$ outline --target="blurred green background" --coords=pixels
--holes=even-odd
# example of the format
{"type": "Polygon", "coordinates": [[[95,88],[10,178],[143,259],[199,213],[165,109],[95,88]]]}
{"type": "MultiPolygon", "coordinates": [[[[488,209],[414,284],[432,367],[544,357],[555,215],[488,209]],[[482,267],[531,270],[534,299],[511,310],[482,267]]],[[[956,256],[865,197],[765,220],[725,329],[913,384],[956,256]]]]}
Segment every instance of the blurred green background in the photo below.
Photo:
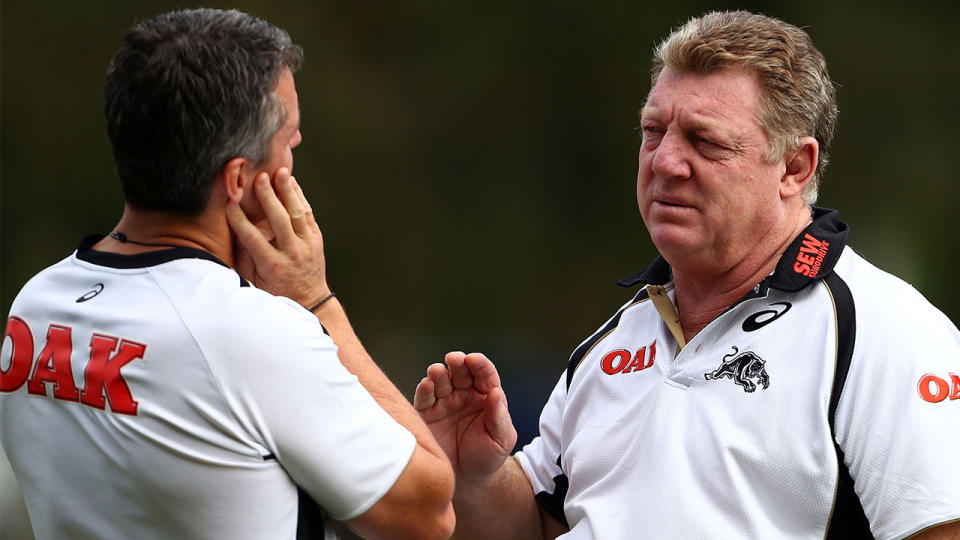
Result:
{"type": "MultiPolygon", "coordinates": [[[[295,152],[295,173],[311,201],[325,237],[330,279],[369,350],[408,397],[427,366],[451,349],[484,350],[498,363],[523,443],[532,435],[539,410],[574,348],[633,294],[613,282],[645,266],[655,255],[635,205],[637,111],[649,88],[648,64],[652,46],[680,22],[711,9],[744,8],[765,12],[806,28],[826,56],[839,92],[841,116],[819,204],[839,209],[852,229],[852,245],[875,263],[910,282],[956,322],[960,319],[960,294],[951,277],[958,262],[955,218],[960,195],[956,163],[960,147],[960,49],[955,36],[960,7],[951,2],[810,5],[796,2],[470,2],[267,2],[260,0],[205,4],[241,9],[284,27],[305,50],[306,65],[297,76],[304,142],[295,152]]],[[[120,215],[122,203],[102,119],[102,80],[125,29],[140,19],[191,4],[163,1],[38,1],[2,4],[2,128],[0,132],[0,310],[5,315],[16,292],[31,275],[67,255],[85,232],[109,232],[120,215]]]]}

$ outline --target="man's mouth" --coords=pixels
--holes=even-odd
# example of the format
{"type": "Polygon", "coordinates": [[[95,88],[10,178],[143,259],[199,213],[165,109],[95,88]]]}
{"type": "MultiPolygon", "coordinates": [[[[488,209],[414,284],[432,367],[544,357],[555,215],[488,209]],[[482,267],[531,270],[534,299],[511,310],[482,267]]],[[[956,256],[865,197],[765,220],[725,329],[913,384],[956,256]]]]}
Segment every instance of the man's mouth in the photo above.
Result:
{"type": "Polygon", "coordinates": [[[655,199],[655,202],[665,206],[672,207],[683,208],[688,207],[692,207],[692,205],[687,203],[687,202],[679,199],[670,197],[660,198],[655,199]]]}

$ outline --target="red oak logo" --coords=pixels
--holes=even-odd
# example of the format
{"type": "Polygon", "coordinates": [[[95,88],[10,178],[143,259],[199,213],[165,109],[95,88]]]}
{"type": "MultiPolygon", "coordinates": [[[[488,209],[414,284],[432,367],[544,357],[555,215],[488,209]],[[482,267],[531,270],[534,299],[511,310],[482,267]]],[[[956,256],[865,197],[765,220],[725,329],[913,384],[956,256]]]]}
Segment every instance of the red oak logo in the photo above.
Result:
{"type": "Polygon", "coordinates": [[[642,347],[633,353],[626,349],[618,349],[610,352],[603,356],[601,363],[601,367],[604,372],[609,375],[623,374],[640,371],[653,366],[656,353],[656,340],[648,346],[642,347]]]}
{"type": "Polygon", "coordinates": [[[73,378],[71,359],[73,354],[72,327],[52,324],[48,327],[44,344],[34,363],[34,336],[28,324],[18,317],[12,317],[7,320],[5,338],[10,340],[10,365],[5,371],[0,364],[0,392],[15,392],[26,382],[29,394],[46,396],[48,384],[53,387],[53,398],[68,401],[73,401],[104,410],[108,400],[112,412],[136,416],[138,405],[121,373],[121,368],[133,360],[143,357],[147,345],[96,333],[91,336],[89,344],[89,355],[84,372],[84,386],[78,389],[73,378]]]}
{"type": "Polygon", "coordinates": [[[960,376],[954,373],[949,373],[949,380],[942,378],[930,373],[927,373],[921,377],[918,383],[917,390],[923,400],[932,403],[939,403],[949,397],[950,400],[956,400],[960,399],[960,376]]]}

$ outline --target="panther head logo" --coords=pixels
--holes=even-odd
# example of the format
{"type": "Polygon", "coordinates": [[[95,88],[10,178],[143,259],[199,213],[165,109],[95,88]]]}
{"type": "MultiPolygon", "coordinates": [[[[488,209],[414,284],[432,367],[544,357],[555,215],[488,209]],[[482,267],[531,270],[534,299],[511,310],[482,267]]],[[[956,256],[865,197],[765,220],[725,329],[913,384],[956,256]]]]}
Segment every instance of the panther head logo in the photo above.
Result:
{"type": "Polygon", "coordinates": [[[750,393],[755,391],[759,382],[766,390],[769,386],[769,377],[764,366],[766,362],[753,352],[747,351],[740,353],[738,347],[732,346],[733,353],[724,356],[722,365],[715,370],[704,374],[706,380],[713,380],[728,377],[743,388],[745,392],[750,393]]]}

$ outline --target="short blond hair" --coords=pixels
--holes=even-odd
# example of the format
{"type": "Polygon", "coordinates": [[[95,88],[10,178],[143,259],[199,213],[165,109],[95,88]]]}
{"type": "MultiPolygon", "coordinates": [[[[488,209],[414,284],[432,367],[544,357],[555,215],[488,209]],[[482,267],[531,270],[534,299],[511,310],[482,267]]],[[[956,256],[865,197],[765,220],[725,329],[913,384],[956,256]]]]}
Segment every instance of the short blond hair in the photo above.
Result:
{"type": "Polygon", "coordinates": [[[779,160],[789,151],[798,148],[800,136],[812,136],[819,142],[819,157],[813,177],[802,193],[803,199],[809,206],[816,202],[820,180],[828,161],[828,149],[832,139],[838,113],[835,88],[827,73],[826,60],[805,31],[775,18],[743,11],[709,12],[691,20],[674,31],[655,48],[651,68],[652,89],[664,67],[680,72],[706,74],[727,68],[744,69],[758,76],[761,93],[757,122],[771,140],[764,156],[771,161],[779,160]]]}

